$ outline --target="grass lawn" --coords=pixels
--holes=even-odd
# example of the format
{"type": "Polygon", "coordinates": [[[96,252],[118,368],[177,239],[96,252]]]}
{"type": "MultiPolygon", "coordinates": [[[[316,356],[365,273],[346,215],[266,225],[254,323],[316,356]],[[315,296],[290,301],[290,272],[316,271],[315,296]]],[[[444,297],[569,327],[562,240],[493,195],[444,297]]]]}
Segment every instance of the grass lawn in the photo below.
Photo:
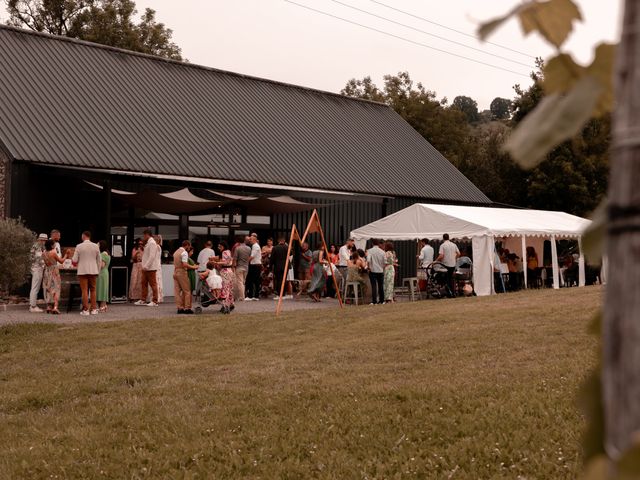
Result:
{"type": "Polygon", "coordinates": [[[574,478],[581,468],[580,437],[585,424],[575,405],[576,390],[595,360],[596,339],[587,333],[587,325],[600,304],[602,289],[594,287],[581,289],[545,290],[499,296],[292,313],[275,320],[274,315],[202,316],[83,325],[17,325],[0,328],[0,478],[331,478],[348,479],[435,478],[474,479],[497,478],[574,478]]]}

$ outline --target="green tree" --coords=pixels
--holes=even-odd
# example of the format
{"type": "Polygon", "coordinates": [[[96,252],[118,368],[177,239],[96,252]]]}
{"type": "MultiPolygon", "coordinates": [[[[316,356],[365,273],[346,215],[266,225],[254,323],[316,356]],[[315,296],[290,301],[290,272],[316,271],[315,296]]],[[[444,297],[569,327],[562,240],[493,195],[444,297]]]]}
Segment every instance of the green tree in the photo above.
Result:
{"type": "Polygon", "coordinates": [[[408,72],[401,72],[396,75],[385,75],[384,80],[384,87],[380,88],[373,83],[370,77],[366,77],[361,80],[351,79],[341,92],[343,95],[377,101],[387,104],[399,114],[437,149],[464,173],[465,167],[473,156],[475,147],[465,115],[459,109],[448,106],[446,99],[438,100],[435,92],[428,90],[420,83],[414,83],[408,72]]]}
{"type": "Polygon", "coordinates": [[[172,41],[172,31],[163,24],[156,21],[154,9],[146,9],[139,20],[136,20],[137,12],[135,2],[131,0],[6,0],[7,9],[10,16],[8,24],[41,32],[66,36],[111,46],[182,61],[180,48],[172,41]]]}
{"type": "Polygon", "coordinates": [[[508,99],[499,97],[495,97],[492,101],[490,105],[490,109],[491,115],[493,120],[504,120],[510,118],[511,101],[508,99]]]}
{"type": "Polygon", "coordinates": [[[468,123],[473,123],[479,121],[479,115],[478,106],[477,102],[470,97],[466,96],[456,96],[452,103],[452,107],[456,108],[465,114],[468,123]]]}
{"type": "Polygon", "coordinates": [[[514,163],[509,155],[503,151],[503,145],[511,130],[510,126],[506,125],[502,122],[491,122],[478,125],[473,131],[476,149],[473,161],[467,164],[464,173],[468,178],[490,198],[497,203],[506,205],[523,206],[528,203],[527,194],[527,173],[514,163]]]}

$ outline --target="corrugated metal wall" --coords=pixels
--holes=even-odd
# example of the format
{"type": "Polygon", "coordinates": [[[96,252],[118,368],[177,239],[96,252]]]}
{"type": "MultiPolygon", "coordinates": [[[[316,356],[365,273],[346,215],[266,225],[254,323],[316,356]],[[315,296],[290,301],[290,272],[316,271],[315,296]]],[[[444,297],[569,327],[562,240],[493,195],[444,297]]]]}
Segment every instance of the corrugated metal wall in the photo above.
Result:
{"type": "MultiPolygon", "coordinates": [[[[341,201],[313,198],[301,198],[301,200],[318,205],[326,205],[318,208],[320,219],[324,230],[327,243],[332,244],[342,245],[352,230],[377,220],[387,215],[407,207],[422,200],[415,198],[394,198],[386,200],[386,209],[384,200],[356,201],[341,201]]],[[[417,247],[415,242],[396,242],[395,246],[400,266],[398,277],[399,282],[402,278],[415,276],[417,247]]],[[[292,214],[275,214],[272,219],[272,227],[275,234],[284,234],[288,237],[292,224],[296,225],[302,235],[308,223],[310,212],[292,214]]]]}

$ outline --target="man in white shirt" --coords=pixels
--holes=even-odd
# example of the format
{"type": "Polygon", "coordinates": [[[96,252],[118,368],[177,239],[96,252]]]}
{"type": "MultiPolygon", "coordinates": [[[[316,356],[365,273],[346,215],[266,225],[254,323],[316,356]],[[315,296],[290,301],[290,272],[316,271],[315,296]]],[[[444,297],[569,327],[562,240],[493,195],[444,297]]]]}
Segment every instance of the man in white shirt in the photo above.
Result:
{"type": "Polygon", "coordinates": [[[456,244],[455,244],[449,240],[449,235],[445,233],[443,236],[443,242],[440,246],[439,251],[439,255],[436,260],[443,263],[447,270],[446,279],[451,291],[451,294],[455,296],[455,286],[453,282],[453,278],[458,257],[460,256],[460,252],[456,244]]]}
{"type": "Polygon", "coordinates": [[[200,251],[197,258],[198,268],[198,272],[204,272],[207,268],[207,264],[211,258],[216,256],[216,254],[212,247],[213,245],[209,239],[205,244],[204,248],[200,251]]]}
{"type": "Polygon", "coordinates": [[[253,301],[259,301],[261,286],[262,260],[262,252],[258,241],[258,237],[256,233],[250,235],[251,248],[251,252],[249,264],[249,269],[247,274],[246,287],[246,299],[253,301]]]}
{"type": "Polygon", "coordinates": [[[82,294],[82,311],[79,313],[84,316],[98,314],[96,293],[96,287],[97,277],[100,271],[102,265],[102,261],[99,246],[91,241],[91,234],[88,230],[82,233],[82,242],[76,246],[72,260],[72,264],[77,267],[77,274],[82,294]],[[91,307],[89,310],[89,294],[91,298],[91,307]]]}
{"type": "Polygon", "coordinates": [[[384,279],[385,257],[385,252],[379,247],[380,241],[377,239],[372,239],[373,247],[367,251],[367,260],[369,267],[369,274],[372,292],[372,304],[384,304],[384,279]]]}
{"type": "Polygon", "coordinates": [[[142,289],[141,300],[137,301],[134,305],[158,306],[158,296],[157,271],[161,269],[160,248],[154,239],[151,230],[146,229],[143,233],[144,241],[144,249],[141,264],[142,269],[141,273],[142,289]],[[152,302],[146,303],[149,286],[151,287],[152,293],[152,302]]]}
{"type": "Polygon", "coordinates": [[[30,299],[30,306],[29,311],[32,313],[40,313],[44,311],[37,306],[37,298],[43,282],[44,264],[43,254],[44,252],[44,245],[47,239],[47,234],[40,234],[37,239],[31,250],[33,261],[31,268],[32,279],[31,282],[31,287],[29,301],[30,299]]]}
{"type": "Polygon", "coordinates": [[[354,238],[349,238],[344,245],[340,247],[338,255],[339,259],[338,262],[337,267],[342,276],[345,280],[347,277],[346,272],[347,274],[348,263],[351,258],[351,249],[354,244],[354,238]]]}
{"type": "Polygon", "coordinates": [[[433,262],[434,258],[434,250],[432,246],[428,244],[429,240],[425,237],[421,242],[422,247],[418,256],[421,268],[426,268],[433,262]]]}

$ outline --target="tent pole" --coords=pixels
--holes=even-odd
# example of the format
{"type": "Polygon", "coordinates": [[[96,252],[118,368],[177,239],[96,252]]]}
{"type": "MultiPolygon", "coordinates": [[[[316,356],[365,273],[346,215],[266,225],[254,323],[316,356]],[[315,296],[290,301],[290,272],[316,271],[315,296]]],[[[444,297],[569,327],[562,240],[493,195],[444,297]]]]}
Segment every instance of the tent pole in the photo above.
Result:
{"type": "Polygon", "coordinates": [[[524,288],[526,289],[528,288],[527,267],[527,263],[526,242],[526,238],[523,234],[521,238],[522,242],[522,256],[521,258],[523,266],[524,282],[524,288]]]}
{"type": "Polygon", "coordinates": [[[579,278],[578,287],[584,287],[586,283],[585,266],[585,257],[583,252],[582,241],[582,236],[578,237],[579,253],[579,278]]]}
{"type": "Polygon", "coordinates": [[[559,269],[557,251],[556,238],[553,234],[550,238],[551,242],[552,263],[553,279],[553,289],[559,289],[559,269]]]}

